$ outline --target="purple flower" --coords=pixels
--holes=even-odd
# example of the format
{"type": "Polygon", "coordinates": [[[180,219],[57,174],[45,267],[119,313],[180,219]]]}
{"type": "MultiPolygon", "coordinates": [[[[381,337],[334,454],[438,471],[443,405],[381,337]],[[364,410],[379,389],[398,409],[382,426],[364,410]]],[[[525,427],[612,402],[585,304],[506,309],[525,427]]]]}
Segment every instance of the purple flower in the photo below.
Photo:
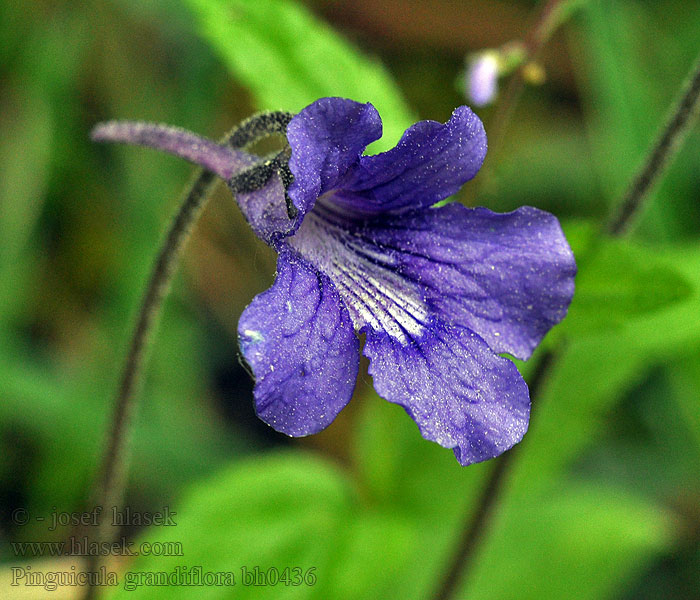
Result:
{"type": "MultiPolygon", "coordinates": [[[[423,120],[408,129],[394,149],[377,155],[362,155],[367,145],[381,136],[381,120],[374,106],[339,98],[322,98],[299,112],[286,127],[291,156],[289,167],[295,179],[287,191],[296,211],[288,211],[282,184],[276,176],[254,191],[237,194],[239,205],[256,234],[278,251],[277,277],[271,288],[257,296],[242,314],[238,327],[240,348],[255,376],[254,398],[258,416],[275,429],[292,436],[304,436],[325,429],[350,400],[358,372],[360,344],[356,332],[366,335],[364,349],[377,392],[386,400],[401,405],[418,426],[423,437],[453,450],[462,466],[494,457],[516,444],[527,430],[530,404],[527,386],[512,361],[497,355],[503,352],[526,360],[548,330],[565,316],[574,289],[575,261],[555,216],[528,206],[503,215],[454,203],[434,208],[476,174],[486,155],[486,139],[482,124],[468,107],[458,107],[446,124],[423,120]]],[[[167,134],[158,128],[127,131],[129,125],[107,125],[95,130],[96,139],[135,142],[165,149],[194,161],[228,179],[255,160],[246,154],[183,132],[167,134]]]]}
{"type": "Polygon", "coordinates": [[[475,106],[483,106],[491,103],[494,99],[497,93],[498,87],[499,63],[498,54],[492,51],[482,53],[473,59],[470,64],[466,74],[467,92],[467,96],[475,106]]]}

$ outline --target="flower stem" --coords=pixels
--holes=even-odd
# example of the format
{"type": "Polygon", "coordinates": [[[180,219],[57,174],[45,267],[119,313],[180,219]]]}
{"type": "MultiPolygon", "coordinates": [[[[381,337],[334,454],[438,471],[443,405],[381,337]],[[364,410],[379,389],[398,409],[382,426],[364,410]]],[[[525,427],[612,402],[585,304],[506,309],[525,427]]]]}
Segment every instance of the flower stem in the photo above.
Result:
{"type": "Polygon", "coordinates": [[[524,73],[528,64],[538,56],[559,22],[559,6],[566,0],[547,0],[543,5],[535,21],[534,25],[523,42],[524,56],[520,66],[511,77],[496,108],[492,121],[493,125],[489,133],[489,147],[490,157],[492,162],[501,146],[503,139],[524,87],[524,73]]]}
{"type": "MultiPolygon", "coordinates": [[[[174,218],[156,259],[141,305],[114,404],[113,412],[96,488],[96,504],[101,507],[104,514],[122,502],[129,456],[128,447],[131,421],[134,413],[136,394],[141,382],[146,353],[151,339],[155,331],[163,302],[172,281],[180,255],[196,221],[201,212],[216,181],[215,175],[208,171],[200,170],[185,194],[179,209],[174,218]]],[[[110,541],[110,521],[103,515],[97,529],[97,542],[110,541]]],[[[88,558],[87,571],[92,572],[99,568],[99,556],[92,556],[88,558]]],[[[85,596],[86,600],[96,597],[97,587],[89,586],[85,596]]]]}
{"type": "MultiPolygon", "coordinates": [[[[689,130],[700,105],[700,58],[698,58],[687,81],[682,88],[681,94],[641,170],[632,181],[628,192],[622,202],[620,211],[611,221],[606,232],[613,237],[625,237],[634,219],[638,217],[644,207],[644,201],[666,166],[680,148],[685,135],[689,130]]],[[[487,529],[495,507],[503,491],[505,483],[520,450],[516,447],[498,458],[487,480],[474,513],[466,522],[459,541],[434,598],[438,600],[448,600],[454,597],[459,585],[468,575],[473,566],[479,549],[479,545],[487,529]]],[[[544,354],[537,365],[529,383],[531,398],[536,399],[553,366],[562,352],[565,341],[560,341],[559,345],[544,354]]]]}
{"type": "Polygon", "coordinates": [[[699,55],[683,87],[683,91],[678,101],[673,107],[650,152],[628,189],[615,216],[608,225],[607,232],[614,236],[622,236],[642,209],[651,191],[680,147],[685,136],[689,131],[698,115],[700,104],[700,57],[699,55]]]}
{"type": "MultiPolygon", "coordinates": [[[[130,427],[149,343],[155,332],[163,303],[168,292],[181,254],[195,224],[219,177],[226,180],[254,169],[258,158],[244,151],[248,146],[263,138],[284,133],[293,113],[277,111],[258,113],[235,127],[216,143],[180,128],[141,122],[111,122],[99,124],[91,133],[93,141],[135,144],[171,153],[201,166],[186,191],[157,256],[141,304],[115,401],[103,457],[94,492],[96,505],[102,508],[102,514],[121,504],[124,495],[129,454],[130,427]]],[[[109,521],[101,517],[95,537],[99,543],[111,541],[109,521]]],[[[100,565],[100,557],[90,556],[87,562],[87,572],[96,572],[100,565]]],[[[84,600],[94,599],[97,593],[97,586],[88,586],[84,600]]]]}

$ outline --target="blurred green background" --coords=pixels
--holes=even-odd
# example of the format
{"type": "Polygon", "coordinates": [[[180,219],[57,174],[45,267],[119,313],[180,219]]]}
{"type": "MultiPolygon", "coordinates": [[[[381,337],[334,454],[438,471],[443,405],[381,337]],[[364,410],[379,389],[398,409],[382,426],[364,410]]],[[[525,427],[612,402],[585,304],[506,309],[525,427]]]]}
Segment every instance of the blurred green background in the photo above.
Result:
{"type": "MultiPolygon", "coordinates": [[[[69,527],[52,531],[35,517],[85,509],[134,313],[161,235],[193,168],[178,160],[144,149],[92,145],[87,134],[97,121],[117,118],[169,122],[215,138],[258,109],[298,110],[321,95],[341,95],[376,104],[385,122],[385,138],[375,149],[389,148],[416,117],[445,121],[454,107],[466,102],[459,80],[467,53],[524,37],[536,3],[526,1],[428,0],[386,1],[100,0],[3,0],[0,4],[0,565],[1,598],[76,598],[80,589],[11,586],[11,564],[47,573],[79,567],[76,557],[18,556],[13,542],[69,540],[69,527]],[[28,510],[30,523],[19,526],[15,509],[28,510]]],[[[551,211],[562,220],[579,263],[577,294],[569,316],[544,343],[566,338],[566,346],[533,406],[533,420],[472,573],[458,592],[461,599],[605,599],[700,598],[700,137],[693,131],[630,238],[612,242],[597,233],[642,160],[699,49],[700,2],[683,0],[588,0],[553,36],[541,57],[548,77],[542,86],[526,89],[498,157],[487,157],[483,172],[461,198],[502,212],[527,203],[551,211]]],[[[292,441],[257,421],[252,407],[252,382],[238,360],[235,330],[241,309],[272,282],[275,255],[253,236],[223,185],[208,207],[187,249],[152,352],[136,421],[127,502],[135,511],[176,510],[178,527],[124,531],[130,539],[180,542],[183,556],[109,559],[122,582],[128,571],[171,571],[178,565],[241,574],[241,567],[316,569],[314,585],[108,589],[109,598],[430,598],[491,463],[460,468],[451,453],[421,439],[414,424],[401,409],[377,398],[365,370],[352,403],[325,433],[292,441]]],[[[488,129],[494,108],[478,110],[488,129]]],[[[538,355],[521,369],[530,373],[538,355]]]]}

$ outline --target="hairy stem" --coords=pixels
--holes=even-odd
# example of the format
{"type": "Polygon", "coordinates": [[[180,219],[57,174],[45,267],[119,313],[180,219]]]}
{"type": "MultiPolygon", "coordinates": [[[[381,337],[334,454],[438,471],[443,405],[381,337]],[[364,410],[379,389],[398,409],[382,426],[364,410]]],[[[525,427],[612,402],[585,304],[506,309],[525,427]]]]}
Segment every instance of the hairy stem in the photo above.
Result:
{"type": "Polygon", "coordinates": [[[679,99],[672,109],[646,159],[629,186],[616,214],[609,224],[607,230],[613,236],[623,235],[643,208],[649,195],[680,147],[685,136],[692,127],[698,115],[700,104],[700,57],[699,55],[685,83],[679,99]]]}
{"type": "MultiPolygon", "coordinates": [[[[248,119],[228,133],[220,142],[216,143],[180,128],[140,122],[109,122],[98,125],[92,132],[92,140],[100,142],[114,142],[141,145],[170,153],[205,167],[197,172],[185,193],[157,256],[141,304],[115,401],[103,458],[95,490],[95,500],[104,515],[123,501],[129,455],[130,427],[149,343],[155,332],[163,303],[175,273],[179,258],[195,224],[216,182],[216,176],[227,179],[255,168],[256,157],[241,150],[261,139],[276,134],[284,134],[293,114],[285,112],[262,112],[248,119]]],[[[97,530],[97,542],[111,541],[109,521],[101,517],[97,530]]],[[[90,555],[87,566],[87,572],[96,572],[100,563],[100,557],[90,555]]],[[[90,600],[97,595],[97,586],[88,586],[85,598],[90,600]]]]}
{"type": "MultiPolygon", "coordinates": [[[[183,248],[216,180],[214,173],[200,170],[187,191],[162,245],[152,270],[141,304],[115,401],[97,486],[96,502],[106,513],[122,502],[128,462],[129,427],[134,413],[136,393],[141,382],[145,356],[157,325],[163,301],[169,289],[183,248]]],[[[111,541],[109,533],[111,525],[108,518],[102,517],[97,530],[97,542],[111,541]]],[[[88,560],[87,572],[96,571],[99,566],[99,557],[91,556],[88,560]]],[[[97,587],[87,587],[86,599],[95,598],[97,587]]]]}

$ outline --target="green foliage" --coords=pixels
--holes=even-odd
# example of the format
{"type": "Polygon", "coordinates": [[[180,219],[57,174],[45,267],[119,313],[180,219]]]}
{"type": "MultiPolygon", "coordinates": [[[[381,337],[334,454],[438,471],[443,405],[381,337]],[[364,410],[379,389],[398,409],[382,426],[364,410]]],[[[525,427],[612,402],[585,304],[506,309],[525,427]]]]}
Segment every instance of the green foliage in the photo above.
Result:
{"type": "MultiPolygon", "coordinates": [[[[247,462],[197,486],[178,508],[177,527],[153,529],[145,539],[151,543],[181,543],[182,557],[139,557],[129,564],[128,572],[172,573],[179,567],[201,566],[204,571],[234,571],[236,587],[206,587],[202,593],[211,598],[286,597],[295,598],[365,598],[374,593],[388,599],[428,597],[442,567],[440,559],[449,547],[449,534],[455,521],[454,506],[420,512],[409,493],[401,504],[361,501],[344,475],[318,461],[296,454],[265,457],[247,462]],[[249,586],[242,577],[242,566],[250,571],[256,566],[266,573],[272,566],[282,573],[286,567],[317,570],[318,578],[313,586],[249,586]]],[[[669,545],[671,530],[669,519],[644,500],[616,490],[566,485],[553,494],[523,498],[510,505],[495,525],[467,598],[556,598],[568,589],[576,599],[604,597],[619,581],[632,575],[642,562],[669,545]],[[526,592],[517,583],[527,579],[529,583],[526,592]],[[494,577],[508,564],[507,576],[494,577]]],[[[118,590],[109,598],[187,597],[190,588],[144,587],[134,591],[118,590]]],[[[444,487],[451,504],[459,497],[460,477],[457,469],[444,487]]],[[[136,576],[122,573],[122,582],[136,576]]]]}
{"type": "Polygon", "coordinates": [[[393,146],[403,132],[414,120],[397,87],[383,66],[378,61],[365,57],[302,6],[288,0],[271,0],[264,2],[253,0],[188,0],[201,24],[202,32],[220,55],[233,74],[250,89],[260,109],[299,111],[316,99],[326,96],[340,96],[374,104],[382,116],[385,134],[382,140],[372,147],[377,150],[387,149],[393,146]]]}
{"type": "MultiPolygon", "coordinates": [[[[391,588],[387,575],[402,575],[396,567],[397,559],[411,551],[416,541],[409,524],[386,513],[362,509],[357,506],[357,496],[346,477],[332,466],[314,458],[295,453],[260,457],[230,469],[199,485],[179,507],[175,518],[177,526],[153,531],[152,542],[180,542],[184,556],[164,557],[140,557],[130,564],[130,572],[172,572],[179,566],[201,566],[205,572],[234,572],[236,585],[232,587],[208,587],[196,591],[206,598],[302,598],[363,597],[372,590],[391,588]],[[292,574],[275,586],[246,585],[242,570],[253,571],[256,566],[266,573],[274,567],[282,574],[288,566],[292,574]],[[367,561],[366,550],[380,544],[387,553],[367,561]]],[[[190,598],[192,588],[144,587],[131,591],[120,589],[110,598],[190,598]]]]}
{"type": "Polygon", "coordinates": [[[620,584],[638,573],[643,564],[668,547],[672,536],[672,523],[644,498],[631,496],[620,489],[595,486],[577,486],[573,485],[549,493],[536,504],[532,496],[519,505],[511,506],[497,523],[487,544],[472,583],[464,593],[464,598],[504,600],[512,599],[569,598],[579,600],[609,597],[620,589],[620,584]]]}
{"type": "Polygon", "coordinates": [[[577,230],[567,228],[567,236],[575,251],[579,273],[576,279],[576,292],[567,317],[559,330],[574,335],[605,329],[614,330],[627,321],[661,309],[688,298],[693,290],[681,273],[675,260],[658,256],[658,251],[621,240],[595,238],[595,229],[582,227],[577,230]]]}

